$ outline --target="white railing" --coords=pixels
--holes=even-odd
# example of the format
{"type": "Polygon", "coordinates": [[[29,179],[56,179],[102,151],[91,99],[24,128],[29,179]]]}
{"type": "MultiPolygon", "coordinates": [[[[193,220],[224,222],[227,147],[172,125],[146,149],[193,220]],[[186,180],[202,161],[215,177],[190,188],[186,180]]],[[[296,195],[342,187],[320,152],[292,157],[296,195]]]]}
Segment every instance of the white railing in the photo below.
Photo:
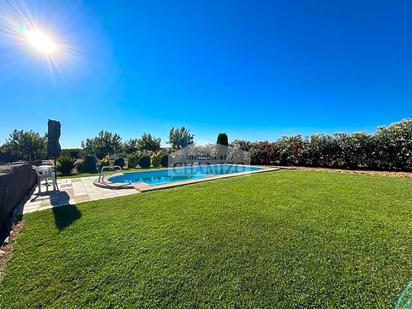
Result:
{"type": "Polygon", "coordinates": [[[99,182],[101,182],[103,176],[102,173],[106,170],[111,170],[118,171],[123,169],[121,167],[117,165],[112,165],[114,166],[105,166],[101,167],[99,175],[99,182]]]}

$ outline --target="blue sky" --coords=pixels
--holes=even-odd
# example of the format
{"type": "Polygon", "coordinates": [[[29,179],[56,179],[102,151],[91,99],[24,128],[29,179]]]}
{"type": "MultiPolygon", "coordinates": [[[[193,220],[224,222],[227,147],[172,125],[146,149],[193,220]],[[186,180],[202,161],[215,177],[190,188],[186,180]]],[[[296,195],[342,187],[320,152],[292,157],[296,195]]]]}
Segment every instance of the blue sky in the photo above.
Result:
{"type": "Polygon", "coordinates": [[[1,109],[0,140],[4,141],[13,128],[46,132],[48,117],[62,121],[62,147],[77,147],[82,139],[96,135],[99,130],[105,129],[119,133],[125,139],[138,136],[147,131],[166,140],[169,127],[185,125],[196,135],[197,142],[214,141],[220,131],[228,132],[229,139],[274,140],[280,135],[364,131],[373,132],[375,127],[412,117],[412,2],[404,1],[225,1],[219,0],[195,1],[60,1],[3,1],[0,5],[0,22],[4,33],[0,33],[0,105],[1,109]],[[18,27],[33,24],[54,38],[61,48],[53,56],[54,66],[50,67],[50,59],[35,51],[19,38],[18,27]]]}

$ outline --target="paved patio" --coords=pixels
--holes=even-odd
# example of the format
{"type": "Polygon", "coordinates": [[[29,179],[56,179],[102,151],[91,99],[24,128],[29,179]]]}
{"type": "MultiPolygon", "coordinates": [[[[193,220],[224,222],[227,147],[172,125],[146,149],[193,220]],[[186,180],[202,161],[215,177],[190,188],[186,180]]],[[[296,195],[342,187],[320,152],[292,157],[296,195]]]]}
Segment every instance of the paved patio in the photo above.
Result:
{"type": "Polygon", "coordinates": [[[48,192],[45,184],[42,185],[42,191],[40,195],[38,195],[38,190],[37,185],[34,193],[26,203],[24,207],[23,214],[64,205],[109,198],[139,193],[139,191],[132,189],[110,189],[98,187],[92,183],[96,179],[96,175],[95,176],[87,177],[64,179],[57,179],[59,191],[54,191],[50,184],[48,192]]]}

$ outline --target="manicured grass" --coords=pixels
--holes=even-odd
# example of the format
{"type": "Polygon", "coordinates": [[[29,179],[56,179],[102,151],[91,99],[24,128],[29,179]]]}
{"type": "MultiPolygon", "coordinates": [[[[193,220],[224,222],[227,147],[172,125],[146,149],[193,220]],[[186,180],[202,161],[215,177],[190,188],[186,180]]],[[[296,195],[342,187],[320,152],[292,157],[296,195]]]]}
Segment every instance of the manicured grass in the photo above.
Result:
{"type": "Polygon", "coordinates": [[[178,188],[80,204],[31,214],[24,217],[25,226],[15,241],[15,251],[0,284],[0,308],[29,307],[126,307],[130,306],[171,307],[208,306],[309,307],[387,308],[392,306],[412,276],[412,181],[408,179],[307,171],[279,171],[244,177],[237,177],[178,188]]]}

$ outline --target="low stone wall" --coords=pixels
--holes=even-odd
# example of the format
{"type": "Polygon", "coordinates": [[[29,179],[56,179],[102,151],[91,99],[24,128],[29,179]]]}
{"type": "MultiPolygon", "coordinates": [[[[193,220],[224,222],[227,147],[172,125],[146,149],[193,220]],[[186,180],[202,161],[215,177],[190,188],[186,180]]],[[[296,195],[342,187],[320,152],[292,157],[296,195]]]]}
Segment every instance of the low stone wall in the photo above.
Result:
{"type": "Polygon", "coordinates": [[[36,183],[37,177],[35,171],[32,169],[31,164],[25,163],[16,163],[12,164],[0,165],[0,231],[15,208],[20,202],[25,195],[29,192],[36,183]]]}

